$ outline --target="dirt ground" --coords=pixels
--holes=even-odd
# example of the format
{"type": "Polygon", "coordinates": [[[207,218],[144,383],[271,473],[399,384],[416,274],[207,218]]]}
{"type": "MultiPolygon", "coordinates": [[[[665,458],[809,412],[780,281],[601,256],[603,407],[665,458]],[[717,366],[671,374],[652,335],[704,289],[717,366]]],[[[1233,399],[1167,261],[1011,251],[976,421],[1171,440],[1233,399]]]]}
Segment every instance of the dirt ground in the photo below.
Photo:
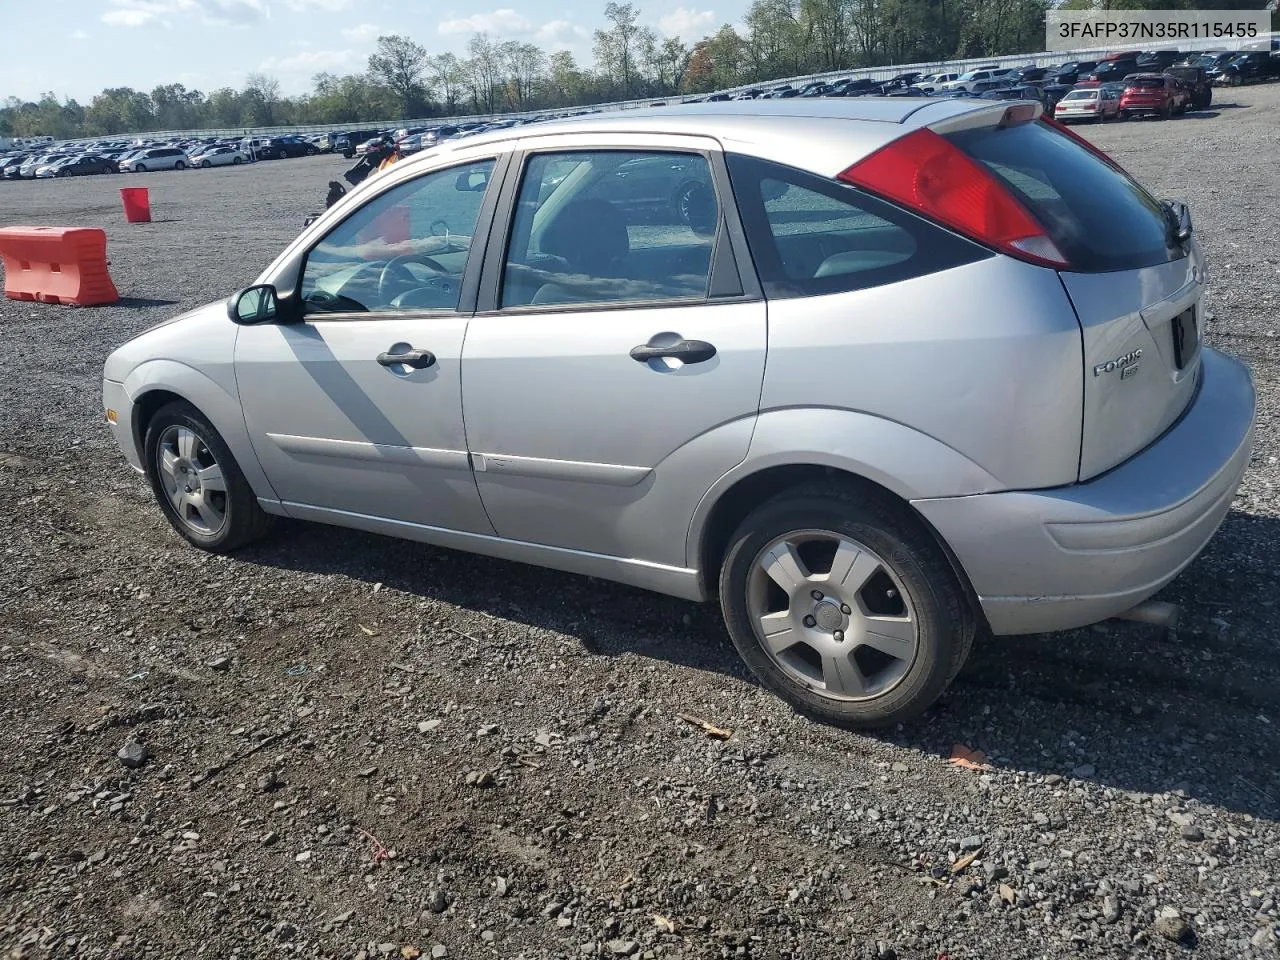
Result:
{"type": "Polygon", "coordinates": [[[0,184],[0,224],[105,225],[120,304],[81,310],[0,300],[0,821],[0,955],[7,957],[416,957],[863,958],[1274,957],[1280,888],[1280,678],[1277,328],[1280,324],[1280,85],[1224,91],[1208,113],[1083,130],[1160,195],[1189,201],[1212,273],[1208,342],[1250,362],[1260,391],[1257,451],[1220,536],[1161,596],[1184,606],[1176,632],[1122,621],[1055,635],[983,640],[943,702],[919,722],[872,738],[802,720],[746,676],[715,610],[607,583],[351,532],[292,522],[230,560],[197,553],[172,532],[101,424],[100,367],[111,348],[154,323],[246,285],[298,231],[346,163],[326,156],[220,170],[0,184]],[[156,223],[125,225],[117,189],[150,186],[156,223]],[[987,770],[949,764],[955,743],[985,753],[987,770]],[[732,730],[725,742],[680,719],[681,712],[732,730]],[[147,759],[133,770],[117,754],[127,743],[145,744],[147,759]]]}

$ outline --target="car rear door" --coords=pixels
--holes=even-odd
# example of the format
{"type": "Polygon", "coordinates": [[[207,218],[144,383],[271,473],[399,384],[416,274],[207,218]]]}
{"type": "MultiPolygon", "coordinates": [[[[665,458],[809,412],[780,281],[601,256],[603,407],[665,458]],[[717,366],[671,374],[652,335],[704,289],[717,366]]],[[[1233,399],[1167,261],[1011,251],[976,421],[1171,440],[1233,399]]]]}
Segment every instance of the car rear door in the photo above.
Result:
{"type": "Polygon", "coordinates": [[[683,568],[689,520],[701,495],[745,456],[759,403],[766,351],[766,309],[749,267],[716,140],[688,136],[579,134],[528,138],[520,143],[525,154],[493,228],[477,312],[468,332],[463,358],[462,401],[477,487],[498,535],[517,541],[683,568]],[[670,203],[650,207],[634,204],[627,174],[646,170],[646,194],[671,196],[690,181],[699,185],[682,212],[670,203]]]}

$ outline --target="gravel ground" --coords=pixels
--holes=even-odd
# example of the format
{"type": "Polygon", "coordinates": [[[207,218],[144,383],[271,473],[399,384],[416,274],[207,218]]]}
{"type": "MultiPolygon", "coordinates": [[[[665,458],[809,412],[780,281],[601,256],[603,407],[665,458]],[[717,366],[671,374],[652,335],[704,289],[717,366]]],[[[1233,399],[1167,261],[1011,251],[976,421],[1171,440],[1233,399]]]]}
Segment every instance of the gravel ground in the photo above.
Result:
{"type": "Polygon", "coordinates": [[[1280,326],[1280,85],[1227,91],[1209,114],[1085,130],[1157,192],[1190,202],[1214,275],[1208,340],[1252,363],[1261,392],[1257,452],[1231,516],[1206,553],[1162,595],[1185,606],[1177,632],[1118,621],[1064,634],[983,641],[942,704],[921,721],[874,738],[804,721],[749,680],[713,610],[601,582],[335,529],[289,523],[268,542],[227,560],[196,553],[171,532],[99,423],[100,364],[111,347],[153,323],[248,283],[317,209],[342,160],[322,157],[222,170],[0,185],[0,223],[106,224],[119,305],[83,310],[0,301],[0,755],[0,949],[6,957],[324,956],[359,957],[967,958],[1274,956],[1280,906],[1280,665],[1275,580],[1280,554],[1276,458],[1280,395],[1273,337],[1280,326]],[[116,189],[134,182],[151,187],[156,224],[123,225],[116,189]],[[985,752],[989,770],[949,764],[954,743],[985,752]],[[733,730],[725,743],[678,719],[682,711],[733,730]]]}

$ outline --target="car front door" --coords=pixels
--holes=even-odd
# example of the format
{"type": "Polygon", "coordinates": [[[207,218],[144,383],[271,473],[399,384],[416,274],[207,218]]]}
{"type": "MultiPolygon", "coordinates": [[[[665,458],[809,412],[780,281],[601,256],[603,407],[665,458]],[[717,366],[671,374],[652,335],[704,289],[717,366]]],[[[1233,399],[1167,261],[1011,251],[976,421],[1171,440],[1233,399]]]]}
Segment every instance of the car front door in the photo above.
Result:
{"type": "Polygon", "coordinates": [[[242,327],[236,344],[235,371],[245,415],[259,461],[289,514],[320,519],[354,515],[475,533],[492,533],[471,476],[462,421],[460,360],[471,304],[463,294],[476,227],[488,228],[497,160],[484,157],[412,177],[385,175],[391,183],[322,236],[302,256],[295,295],[304,311],[300,323],[242,327]]]}
{"type": "Polygon", "coordinates": [[[699,499],[722,474],[745,458],[758,407],[766,350],[765,307],[750,269],[716,142],[707,138],[579,135],[530,138],[519,178],[513,176],[491,236],[476,316],[470,325],[463,357],[463,403],[477,486],[498,534],[510,539],[617,558],[685,568],[688,524],[699,499]],[[635,205],[629,175],[645,169],[647,194],[684,197],[683,205],[635,205]]]}

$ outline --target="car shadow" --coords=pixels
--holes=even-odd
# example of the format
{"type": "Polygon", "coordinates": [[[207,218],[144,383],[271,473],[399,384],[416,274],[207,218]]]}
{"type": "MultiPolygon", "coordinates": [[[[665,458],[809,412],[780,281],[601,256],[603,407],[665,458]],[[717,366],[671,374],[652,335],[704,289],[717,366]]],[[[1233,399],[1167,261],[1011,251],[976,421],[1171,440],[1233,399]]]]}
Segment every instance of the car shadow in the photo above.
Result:
{"type": "MultiPolygon", "coordinates": [[[[1274,598],[1274,570],[1280,569],[1280,519],[1233,512],[1200,558],[1158,596],[1181,606],[1182,618],[1175,630],[1117,619],[1083,629],[1024,637],[979,637],[970,660],[940,703],[916,721],[873,735],[889,743],[947,758],[957,742],[984,752],[995,770],[1091,781],[1121,791],[1150,794],[1181,791],[1183,796],[1259,817],[1280,818],[1280,772],[1271,760],[1280,746],[1280,602],[1274,598]]],[[[633,654],[755,683],[731,646],[715,604],[695,604],[604,581],[353,531],[290,521],[272,540],[237,554],[240,560],[263,566],[346,577],[457,606],[464,612],[501,618],[576,638],[590,655],[609,657],[633,654]]],[[[826,728],[835,749],[859,734],[826,728]]]]}
{"type": "Polygon", "coordinates": [[[141,309],[165,306],[171,306],[179,303],[179,300],[171,299],[158,299],[134,297],[122,297],[109,306],[130,309],[141,309]]]}

